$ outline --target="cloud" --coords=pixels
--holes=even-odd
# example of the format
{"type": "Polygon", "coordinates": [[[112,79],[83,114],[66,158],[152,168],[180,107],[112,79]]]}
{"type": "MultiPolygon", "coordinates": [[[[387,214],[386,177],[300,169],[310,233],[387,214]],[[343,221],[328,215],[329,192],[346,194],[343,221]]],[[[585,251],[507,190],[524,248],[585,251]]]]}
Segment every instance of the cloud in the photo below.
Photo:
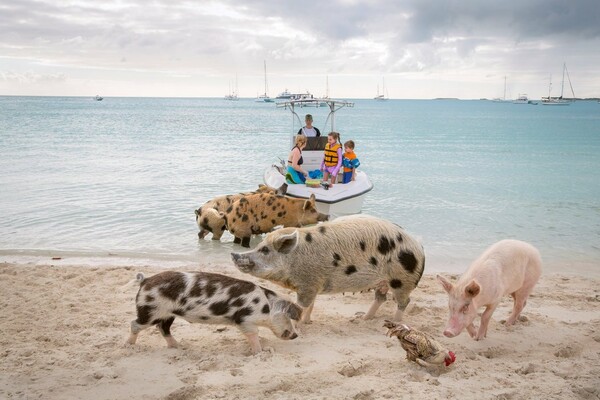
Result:
{"type": "Polygon", "coordinates": [[[110,70],[153,71],[174,76],[262,75],[262,60],[267,60],[270,73],[281,76],[310,76],[336,73],[359,76],[391,74],[445,74],[451,71],[481,76],[492,75],[502,76],[513,70],[526,70],[528,74],[547,73],[548,65],[575,60],[587,69],[599,64],[600,57],[594,49],[600,45],[600,9],[593,0],[545,0],[492,2],[468,0],[451,0],[444,2],[429,0],[390,1],[376,0],[343,0],[291,2],[276,0],[250,0],[243,2],[230,0],[194,2],[179,0],[128,0],[97,2],[82,0],[21,0],[0,6],[0,47],[2,56],[15,60],[32,60],[27,69],[34,64],[68,68],[98,69],[98,75],[110,70]]]}
{"type": "Polygon", "coordinates": [[[28,84],[51,83],[61,83],[66,81],[67,77],[63,74],[38,74],[31,72],[20,73],[10,71],[6,72],[0,72],[0,76],[1,80],[10,83],[28,84]]]}

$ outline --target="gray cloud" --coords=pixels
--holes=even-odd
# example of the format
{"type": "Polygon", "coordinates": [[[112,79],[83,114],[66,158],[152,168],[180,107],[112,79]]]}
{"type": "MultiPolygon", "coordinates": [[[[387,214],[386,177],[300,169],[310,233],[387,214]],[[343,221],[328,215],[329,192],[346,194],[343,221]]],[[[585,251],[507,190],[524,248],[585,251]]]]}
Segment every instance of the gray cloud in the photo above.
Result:
{"type": "Polygon", "coordinates": [[[72,67],[168,71],[178,74],[259,74],[263,59],[274,60],[269,69],[277,74],[401,74],[424,71],[441,73],[451,70],[469,69],[506,74],[506,70],[517,69],[532,74],[547,70],[547,65],[569,59],[583,60],[584,53],[590,65],[598,65],[600,56],[589,50],[600,45],[600,9],[593,0],[562,1],[557,0],[507,1],[500,2],[452,0],[444,2],[429,0],[390,1],[376,0],[352,1],[310,1],[251,0],[244,2],[229,0],[195,3],[176,0],[133,0],[97,2],[58,2],[47,0],[22,0],[2,5],[0,16],[0,47],[3,57],[34,60],[72,67]]]}

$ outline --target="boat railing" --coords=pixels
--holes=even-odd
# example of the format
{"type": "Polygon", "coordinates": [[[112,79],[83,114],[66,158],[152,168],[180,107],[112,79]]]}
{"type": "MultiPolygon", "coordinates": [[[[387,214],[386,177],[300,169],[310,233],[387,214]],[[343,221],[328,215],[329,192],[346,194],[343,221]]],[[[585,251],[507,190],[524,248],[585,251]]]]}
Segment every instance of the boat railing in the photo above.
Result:
{"type": "MultiPolygon", "coordinates": [[[[319,98],[313,98],[309,99],[298,99],[275,103],[278,108],[289,109],[299,126],[302,126],[302,121],[296,112],[296,108],[311,107],[321,107],[324,103],[330,110],[325,122],[324,126],[327,126],[328,122],[330,123],[330,131],[335,131],[335,120],[334,116],[336,112],[342,108],[353,108],[355,103],[344,100],[319,98]]],[[[294,126],[293,122],[292,126],[294,126]]]]}

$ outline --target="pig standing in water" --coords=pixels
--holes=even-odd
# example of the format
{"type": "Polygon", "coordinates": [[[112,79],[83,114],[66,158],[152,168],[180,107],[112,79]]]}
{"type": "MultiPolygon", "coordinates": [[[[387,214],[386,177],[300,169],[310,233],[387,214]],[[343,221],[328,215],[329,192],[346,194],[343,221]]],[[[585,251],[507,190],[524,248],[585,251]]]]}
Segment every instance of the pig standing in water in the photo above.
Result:
{"type": "Polygon", "coordinates": [[[509,294],[514,298],[514,304],[512,313],[506,322],[507,326],[515,323],[526,304],[527,299],[537,282],[541,274],[542,264],[540,255],[537,249],[525,242],[514,240],[502,240],[489,247],[469,268],[454,285],[442,276],[438,275],[438,279],[449,296],[450,319],[443,333],[448,337],[458,336],[465,327],[474,340],[480,340],[486,337],[489,322],[494,311],[500,302],[502,297],[509,294]],[[479,308],[487,307],[482,315],[478,332],[473,323],[479,308]]]}
{"type": "Polygon", "coordinates": [[[243,272],[266,279],[297,292],[298,304],[303,307],[302,321],[308,323],[317,293],[355,292],[375,288],[375,300],[364,319],[372,318],[381,304],[385,301],[387,291],[391,289],[398,307],[393,320],[400,321],[404,311],[410,300],[410,294],[417,285],[424,270],[425,257],[422,245],[400,227],[388,221],[365,215],[351,215],[311,227],[299,228],[283,228],[268,234],[255,249],[244,253],[232,253],[232,258],[237,267],[243,272]]]}

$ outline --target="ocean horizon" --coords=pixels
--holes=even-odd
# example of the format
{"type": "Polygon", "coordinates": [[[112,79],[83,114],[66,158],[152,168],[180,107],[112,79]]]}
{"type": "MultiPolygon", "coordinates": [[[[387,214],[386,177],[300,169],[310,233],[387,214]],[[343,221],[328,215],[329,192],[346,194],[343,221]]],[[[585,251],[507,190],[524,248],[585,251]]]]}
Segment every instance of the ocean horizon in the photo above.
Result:
{"type": "MultiPolygon", "coordinates": [[[[214,196],[252,190],[262,183],[263,170],[288,154],[292,128],[290,112],[269,103],[255,103],[253,99],[187,98],[110,97],[94,102],[91,97],[31,96],[0,96],[0,261],[42,264],[205,266],[229,262],[229,252],[242,250],[227,233],[221,241],[199,240],[193,211],[214,196]]],[[[427,256],[426,273],[440,272],[461,273],[488,245],[509,237],[530,242],[541,251],[546,272],[600,277],[600,103],[582,100],[566,106],[521,105],[480,100],[391,100],[350,99],[356,106],[336,113],[336,126],[342,141],[354,139],[361,166],[375,186],[367,196],[361,212],[394,221],[422,240],[427,256]]],[[[307,108],[319,129],[325,131],[326,108],[307,108]]]]}

